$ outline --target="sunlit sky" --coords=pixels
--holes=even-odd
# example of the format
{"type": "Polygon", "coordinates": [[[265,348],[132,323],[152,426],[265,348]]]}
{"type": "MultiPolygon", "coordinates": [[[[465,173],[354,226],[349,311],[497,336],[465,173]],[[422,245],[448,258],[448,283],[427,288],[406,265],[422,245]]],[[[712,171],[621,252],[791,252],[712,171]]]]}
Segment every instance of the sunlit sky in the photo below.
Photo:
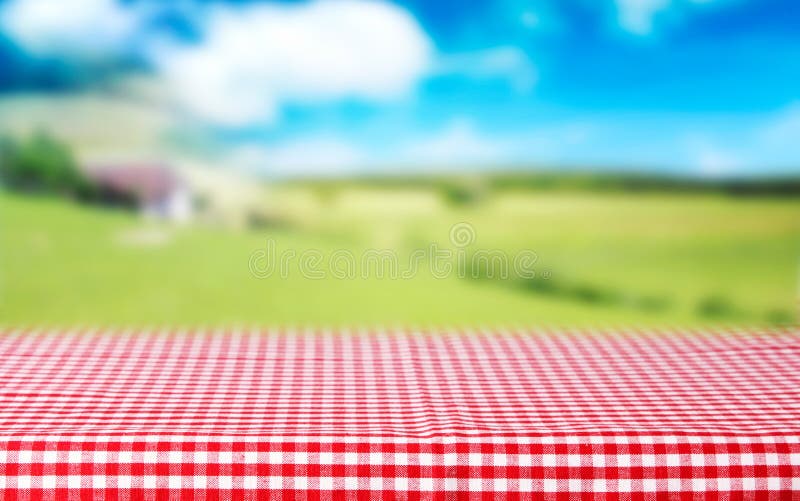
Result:
{"type": "MultiPolygon", "coordinates": [[[[279,3],[233,2],[74,0],[0,0],[0,114],[0,126],[12,128],[34,122],[67,135],[98,128],[106,140],[113,122],[124,138],[115,138],[116,155],[173,154],[212,158],[214,162],[268,174],[331,173],[524,166],[541,167],[631,169],[704,176],[800,174],[800,3],[795,0],[670,0],[414,1],[399,3],[353,0],[279,3]]],[[[78,146],[89,152],[103,148],[85,141],[78,146]]]]}

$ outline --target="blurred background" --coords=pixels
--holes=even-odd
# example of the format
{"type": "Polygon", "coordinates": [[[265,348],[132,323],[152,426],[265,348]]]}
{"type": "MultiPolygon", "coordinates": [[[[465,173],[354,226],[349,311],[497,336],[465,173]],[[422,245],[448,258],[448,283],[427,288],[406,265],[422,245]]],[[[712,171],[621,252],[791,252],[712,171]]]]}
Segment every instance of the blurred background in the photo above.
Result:
{"type": "Polygon", "coordinates": [[[785,324],[797,321],[800,224],[800,5],[795,0],[452,0],[270,2],[210,0],[0,0],[0,239],[0,323],[117,325],[434,323],[439,324],[785,324]],[[310,278],[299,273],[258,278],[247,264],[268,239],[281,251],[315,249],[327,259],[337,250],[390,249],[403,259],[434,244],[451,249],[450,228],[461,221],[470,224],[475,236],[466,251],[536,252],[535,277],[497,277],[482,268],[463,276],[436,277],[424,266],[410,278],[310,278]]]}

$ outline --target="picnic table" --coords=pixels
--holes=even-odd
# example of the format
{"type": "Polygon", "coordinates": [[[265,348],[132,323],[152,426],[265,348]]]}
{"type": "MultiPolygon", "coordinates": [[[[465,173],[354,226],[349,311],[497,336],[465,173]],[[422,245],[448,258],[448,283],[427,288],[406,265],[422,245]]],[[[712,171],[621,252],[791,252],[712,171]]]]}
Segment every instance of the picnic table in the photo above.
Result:
{"type": "Polygon", "coordinates": [[[706,497],[800,499],[800,329],[704,329],[700,330],[438,329],[348,329],[68,330],[4,330],[0,335],[0,489],[3,499],[67,499],[89,497],[113,499],[238,499],[301,498],[470,499],[504,497],[531,499],[706,497]]]}

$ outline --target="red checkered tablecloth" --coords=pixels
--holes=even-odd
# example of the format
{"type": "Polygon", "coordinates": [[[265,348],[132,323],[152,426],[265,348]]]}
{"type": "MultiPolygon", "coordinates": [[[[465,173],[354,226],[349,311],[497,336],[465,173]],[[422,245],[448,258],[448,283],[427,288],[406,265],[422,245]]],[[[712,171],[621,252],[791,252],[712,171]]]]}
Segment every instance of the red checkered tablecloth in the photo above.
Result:
{"type": "Polygon", "coordinates": [[[219,499],[314,498],[457,499],[488,498],[703,498],[800,499],[800,330],[698,331],[619,330],[605,332],[560,330],[380,331],[269,330],[72,332],[7,330],[0,335],[0,487],[6,499],[75,499],[89,497],[115,499],[219,499]]]}

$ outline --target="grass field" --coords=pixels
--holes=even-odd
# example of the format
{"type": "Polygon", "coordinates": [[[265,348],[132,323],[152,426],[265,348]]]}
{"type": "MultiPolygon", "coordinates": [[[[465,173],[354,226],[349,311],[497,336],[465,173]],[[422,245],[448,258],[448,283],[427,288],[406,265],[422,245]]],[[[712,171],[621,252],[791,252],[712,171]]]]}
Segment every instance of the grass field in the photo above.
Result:
{"type": "Polygon", "coordinates": [[[411,323],[466,324],[554,323],[578,325],[620,323],[648,324],[759,323],[794,322],[797,301],[800,248],[800,201],[786,198],[734,198],[708,194],[633,194],[503,191],[476,205],[450,205],[430,189],[343,188],[322,198],[312,190],[298,186],[273,191],[270,202],[293,216],[290,223],[247,230],[194,226],[177,229],[146,222],[134,214],[96,209],[59,200],[0,194],[2,225],[1,323],[9,324],[178,325],[244,323],[271,324],[411,323]],[[334,250],[396,249],[402,259],[433,242],[447,248],[450,226],[467,221],[474,228],[476,240],[471,249],[499,249],[512,254],[526,248],[538,253],[536,280],[436,278],[425,267],[411,279],[306,279],[295,267],[287,277],[255,278],[248,269],[249,257],[271,237],[278,251],[314,249],[329,257],[334,250]]]}

